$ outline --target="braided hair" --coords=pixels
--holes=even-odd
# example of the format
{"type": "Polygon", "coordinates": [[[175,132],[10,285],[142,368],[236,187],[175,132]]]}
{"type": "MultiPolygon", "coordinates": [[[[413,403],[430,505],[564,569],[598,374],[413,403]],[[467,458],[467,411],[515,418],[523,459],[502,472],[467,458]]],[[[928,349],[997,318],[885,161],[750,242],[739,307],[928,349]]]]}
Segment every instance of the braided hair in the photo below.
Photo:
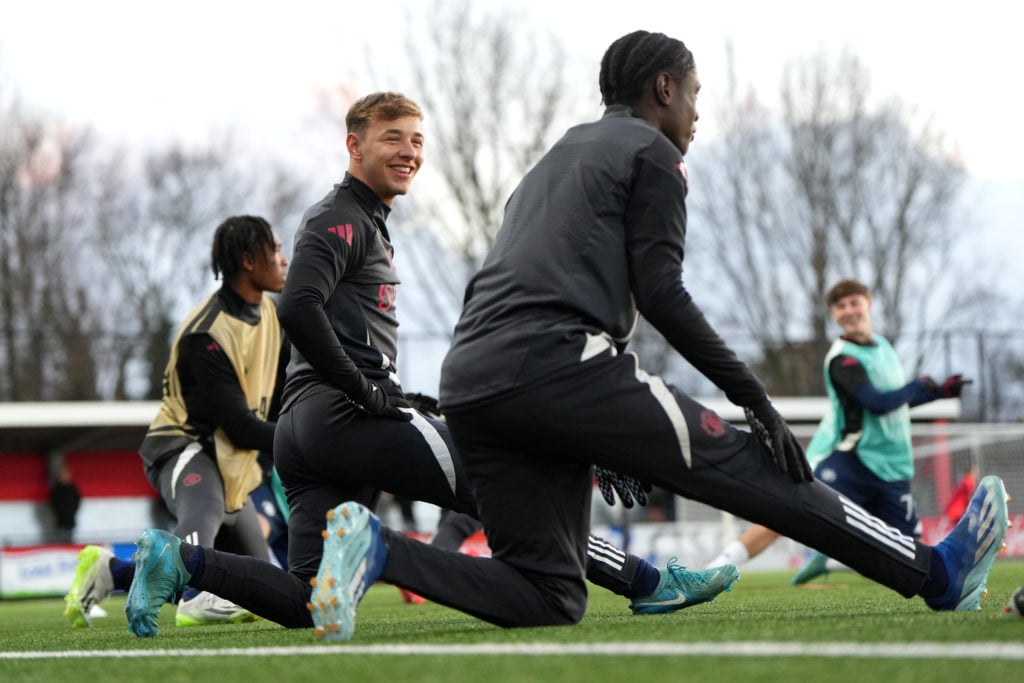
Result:
{"type": "Polygon", "coordinates": [[[674,81],[681,82],[689,71],[695,68],[693,55],[683,42],[660,33],[655,33],[639,30],[622,37],[613,42],[602,58],[599,81],[602,100],[605,105],[621,104],[632,105],[637,102],[656,76],[661,73],[668,73],[674,81]]]}
{"type": "Polygon", "coordinates": [[[229,217],[217,227],[213,240],[211,264],[215,279],[222,275],[225,281],[231,281],[243,268],[244,255],[248,254],[255,259],[265,258],[266,249],[276,250],[276,241],[270,224],[262,217],[245,215],[229,217]]]}

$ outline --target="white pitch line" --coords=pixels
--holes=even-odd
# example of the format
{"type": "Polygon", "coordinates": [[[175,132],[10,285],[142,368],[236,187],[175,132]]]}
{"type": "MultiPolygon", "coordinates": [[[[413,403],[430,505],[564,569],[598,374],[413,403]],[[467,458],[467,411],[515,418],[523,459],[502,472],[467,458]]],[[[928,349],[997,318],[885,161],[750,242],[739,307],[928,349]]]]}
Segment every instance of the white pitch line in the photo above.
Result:
{"type": "Polygon", "coordinates": [[[1024,660],[1024,643],[994,642],[955,643],[933,642],[889,643],[827,642],[758,642],[696,642],[692,643],[648,642],[481,644],[448,645],[434,644],[323,645],[280,647],[201,649],[152,649],[0,652],[0,660],[127,658],[181,657],[351,655],[418,655],[439,656],[462,655],[561,656],[740,656],[763,657],[859,657],[901,659],[987,659],[1024,660]]]}

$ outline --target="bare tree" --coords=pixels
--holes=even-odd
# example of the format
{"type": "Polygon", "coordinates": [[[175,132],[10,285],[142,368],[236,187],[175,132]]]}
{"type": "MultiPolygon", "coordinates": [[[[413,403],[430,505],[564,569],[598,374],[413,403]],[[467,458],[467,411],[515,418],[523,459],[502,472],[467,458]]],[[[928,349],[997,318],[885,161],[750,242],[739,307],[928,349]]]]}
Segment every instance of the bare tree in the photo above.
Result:
{"type": "Polygon", "coordinates": [[[35,112],[23,102],[13,79],[0,67],[0,400],[57,400],[158,397],[172,336],[182,315],[215,287],[210,268],[210,245],[214,228],[227,216],[246,213],[266,216],[287,245],[305,202],[301,192],[306,179],[275,155],[240,149],[229,132],[211,133],[211,142],[188,146],[173,141],[160,148],[129,151],[115,140],[101,137],[92,130],[35,112]]]}
{"type": "Polygon", "coordinates": [[[1019,322],[1024,316],[1024,303],[1018,298],[999,292],[999,288],[986,281],[988,277],[1005,278],[1005,271],[992,268],[987,259],[982,258],[970,268],[970,277],[959,278],[957,301],[936,324],[926,329],[907,331],[903,347],[915,348],[914,367],[918,373],[950,374],[961,373],[974,380],[961,397],[962,419],[968,421],[1018,421],[1024,418],[1024,337],[1019,322]]]}
{"type": "Polygon", "coordinates": [[[97,387],[96,347],[103,333],[100,312],[105,303],[100,290],[92,285],[91,279],[99,270],[90,256],[93,233],[89,222],[93,181],[90,157],[97,147],[92,132],[87,129],[55,134],[52,142],[57,156],[51,160],[50,177],[34,229],[46,240],[39,252],[44,261],[34,264],[42,269],[43,315],[40,325],[46,338],[33,346],[44,363],[46,375],[46,396],[56,399],[78,400],[99,398],[97,387]]]}
{"type": "Polygon", "coordinates": [[[465,262],[473,262],[488,250],[501,223],[505,201],[520,178],[547,148],[568,110],[567,62],[562,44],[553,36],[537,36],[531,31],[523,30],[523,18],[502,9],[482,14],[467,0],[433,3],[425,50],[418,41],[410,41],[409,62],[427,118],[432,147],[438,151],[431,160],[440,173],[448,197],[441,222],[448,242],[465,262]]]}
{"type": "Polygon", "coordinates": [[[95,367],[91,362],[97,303],[83,283],[89,265],[81,260],[90,236],[82,221],[87,211],[89,174],[84,162],[95,145],[88,130],[72,130],[25,108],[13,87],[5,83],[0,95],[0,301],[0,357],[4,363],[0,381],[0,396],[9,400],[96,399],[95,367]]]}
{"type": "Polygon", "coordinates": [[[28,252],[35,251],[32,234],[27,227],[39,202],[31,196],[38,192],[38,184],[32,184],[29,179],[30,161],[45,135],[45,127],[41,121],[26,115],[16,94],[7,89],[0,92],[0,208],[0,314],[3,341],[2,345],[3,371],[0,387],[5,398],[17,399],[25,395],[32,382],[25,376],[42,372],[37,364],[25,364],[25,350],[29,347],[28,335],[33,321],[26,311],[26,302],[35,299],[37,287],[27,266],[34,259],[28,252]]]}
{"type": "MultiPolygon", "coordinates": [[[[368,58],[352,81],[376,80],[388,84],[382,89],[402,89],[423,107],[427,162],[412,196],[398,205],[390,225],[403,239],[400,271],[432,291],[417,315],[433,334],[448,336],[461,303],[465,284],[488,250],[501,223],[505,203],[518,181],[569,123],[581,101],[597,105],[596,81],[582,94],[559,38],[530,28],[530,19],[520,13],[461,0],[434,0],[430,4],[412,6],[406,14],[407,75],[378,75],[372,56],[378,45],[367,45],[368,58]]],[[[361,92],[349,82],[330,92],[324,114],[343,125],[344,111],[361,92]]]]}
{"type": "Polygon", "coordinates": [[[828,344],[827,313],[822,302],[826,289],[839,277],[857,277],[871,286],[876,304],[876,327],[897,342],[909,320],[925,321],[943,284],[948,292],[954,283],[942,278],[950,266],[959,189],[965,172],[943,138],[926,120],[921,123],[896,99],[871,107],[869,77],[860,61],[846,51],[834,58],[822,52],[788,64],[781,86],[781,118],[774,118],[752,90],[741,94],[734,71],[729,74],[729,98],[719,118],[724,121],[723,141],[699,155],[700,192],[694,193],[695,216],[704,226],[696,239],[716,254],[721,300],[731,302],[734,318],[756,341],[761,357],[761,370],[774,393],[791,394],[819,393],[822,389],[820,363],[828,344]]]}
{"type": "MultiPolygon", "coordinates": [[[[143,394],[157,399],[174,332],[184,313],[215,288],[210,261],[210,246],[214,228],[228,216],[249,213],[264,215],[273,225],[293,225],[300,206],[300,179],[279,162],[266,160],[252,164],[239,163],[240,152],[229,135],[208,144],[189,147],[173,142],[138,159],[142,173],[136,173],[131,163],[107,170],[111,182],[97,222],[106,253],[106,259],[122,310],[120,324],[122,343],[115,346],[114,355],[122,370],[116,393],[129,393],[123,383],[131,367],[143,394]]],[[[282,243],[290,239],[280,227],[282,243]]]]}

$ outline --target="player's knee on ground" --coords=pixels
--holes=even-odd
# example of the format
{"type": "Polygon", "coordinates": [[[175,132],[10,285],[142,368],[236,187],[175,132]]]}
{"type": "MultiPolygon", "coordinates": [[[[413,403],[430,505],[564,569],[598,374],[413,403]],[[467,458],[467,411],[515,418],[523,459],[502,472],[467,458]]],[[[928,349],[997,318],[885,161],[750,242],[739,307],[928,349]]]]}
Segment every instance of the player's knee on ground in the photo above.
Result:
{"type": "Polygon", "coordinates": [[[587,604],[587,593],[586,584],[583,579],[569,579],[552,576],[538,575],[531,578],[533,582],[544,595],[546,603],[551,607],[543,614],[538,616],[539,620],[535,623],[521,624],[525,626],[550,626],[575,625],[581,621],[586,612],[587,604]]]}

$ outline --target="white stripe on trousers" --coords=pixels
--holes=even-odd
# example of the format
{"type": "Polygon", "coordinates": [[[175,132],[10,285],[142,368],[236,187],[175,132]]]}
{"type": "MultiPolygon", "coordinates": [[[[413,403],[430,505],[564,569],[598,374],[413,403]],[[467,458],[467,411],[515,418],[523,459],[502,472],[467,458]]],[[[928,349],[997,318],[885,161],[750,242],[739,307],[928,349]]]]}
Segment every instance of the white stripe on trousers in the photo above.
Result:
{"type": "Polygon", "coordinates": [[[434,426],[416,410],[408,410],[413,416],[411,423],[423,436],[428,446],[431,450],[439,466],[445,475],[453,495],[456,495],[456,479],[453,458],[444,440],[434,426]]]}
{"type": "Polygon", "coordinates": [[[897,529],[886,524],[868,513],[858,505],[840,494],[839,498],[846,514],[846,522],[851,526],[889,547],[895,550],[902,555],[911,559],[915,558],[916,548],[913,539],[904,535],[897,529]]]}
{"type": "Polygon", "coordinates": [[[626,554],[619,549],[609,544],[602,539],[591,535],[588,540],[588,547],[587,551],[588,555],[592,560],[606,565],[620,572],[624,565],[626,558],[626,554]]]}
{"type": "Polygon", "coordinates": [[[636,378],[649,386],[653,396],[661,406],[674,428],[682,456],[687,468],[692,470],[692,459],[688,428],[685,418],[674,396],[660,377],[651,375],[639,367],[639,358],[634,354],[627,354],[633,357],[636,378]]]}

